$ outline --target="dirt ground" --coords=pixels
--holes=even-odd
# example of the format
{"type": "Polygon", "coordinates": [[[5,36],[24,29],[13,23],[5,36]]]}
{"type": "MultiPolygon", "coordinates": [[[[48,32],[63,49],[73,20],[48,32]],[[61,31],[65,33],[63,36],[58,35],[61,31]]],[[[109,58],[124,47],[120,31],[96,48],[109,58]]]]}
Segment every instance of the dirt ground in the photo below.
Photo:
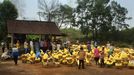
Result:
{"type": "MultiPolygon", "coordinates": [[[[125,68],[121,69],[109,68],[100,68],[96,66],[86,66],[86,68],[84,69],[79,70],[77,67],[78,66],[72,67],[70,67],[63,65],[61,67],[55,68],[45,68],[40,64],[42,63],[36,64],[27,64],[21,63],[21,62],[20,60],[17,66],[15,66],[13,61],[9,60],[11,61],[3,61],[1,62],[0,60],[0,75],[133,75],[134,73],[134,69],[129,69],[125,68]]],[[[1,51],[0,49],[0,53],[1,55],[1,51]]]]}
{"type": "Polygon", "coordinates": [[[61,67],[57,68],[47,68],[41,67],[43,66],[39,63],[40,64],[24,64],[19,61],[19,63],[16,67],[13,62],[14,61],[7,61],[3,62],[0,62],[0,75],[120,75],[118,74],[123,75],[133,75],[134,73],[134,69],[129,69],[125,68],[121,69],[109,68],[101,68],[94,66],[86,66],[86,69],[82,69],[80,70],[76,67],[72,67],[64,66],[62,65],[61,67]]]}

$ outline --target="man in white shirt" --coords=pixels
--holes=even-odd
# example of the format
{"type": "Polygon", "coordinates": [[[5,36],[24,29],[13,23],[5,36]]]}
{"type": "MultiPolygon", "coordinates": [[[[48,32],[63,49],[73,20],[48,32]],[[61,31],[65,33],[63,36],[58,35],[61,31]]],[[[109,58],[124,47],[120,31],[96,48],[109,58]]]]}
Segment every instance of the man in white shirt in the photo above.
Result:
{"type": "Polygon", "coordinates": [[[30,41],[30,49],[33,50],[33,41],[30,41]]]}

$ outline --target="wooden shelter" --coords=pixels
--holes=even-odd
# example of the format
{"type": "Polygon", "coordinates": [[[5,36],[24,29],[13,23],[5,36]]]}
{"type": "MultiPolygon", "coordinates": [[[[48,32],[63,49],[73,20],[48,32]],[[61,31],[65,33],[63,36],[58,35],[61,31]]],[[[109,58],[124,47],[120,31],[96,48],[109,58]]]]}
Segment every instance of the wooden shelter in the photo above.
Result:
{"type": "Polygon", "coordinates": [[[18,20],[10,20],[8,21],[7,22],[7,27],[8,33],[11,38],[11,45],[12,43],[11,47],[13,45],[14,35],[17,34],[28,35],[29,34],[44,35],[48,35],[57,36],[62,35],[59,29],[54,22],[50,22],[38,21],[32,21],[18,20]]]}

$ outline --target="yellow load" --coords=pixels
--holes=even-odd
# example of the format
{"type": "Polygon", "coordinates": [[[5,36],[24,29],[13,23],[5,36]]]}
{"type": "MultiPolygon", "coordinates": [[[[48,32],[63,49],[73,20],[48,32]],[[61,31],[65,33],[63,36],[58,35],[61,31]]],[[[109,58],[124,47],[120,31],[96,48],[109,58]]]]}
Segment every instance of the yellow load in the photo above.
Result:
{"type": "Polygon", "coordinates": [[[42,49],[41,51],[41,55],[44,55],[44,53],[42,49]]]}
{"type": "Polygon", "coordinates": [[[34,54],[34,51],[32,50],[31,49],[30,54],[34,54]]]}
{"type": "Polygon", "coordinates": [[[39,63],[40,62],[40,58],[35,58],[35,63],[39,63]]]}
{"type": "Polygon", "coordinates": [[[33,59],[37,56],[34,54],[33,54],[31,55],[31,59],[33,59]]]}
{"type": "Polygon", "coordinates": [[[86,49],[87,49],[87,46],[86,45],[82,45],[83,48],[86,49]]]}
{"type": "Polygon", "coordinates": [[[67,57],[66,60],[67,60],[67,64],[72,65],[74,63],[74,59],[71,57],[67,57]]]}
{"type": "Polygon", "coordinates": [[[85,61],[87,65],[91,65],[90,59],[88,58],[86,58],[85,61]]]}
{"type": "Polygon", "coordinates": [[[128,67],[130,68],[134,68],[134,60],[130,60],[128,63],[128,67]]]}
{"type": "Polygon", "coordinates": [[[123,58],[128,58],[128,54],[126,52],[122,51],[120,55],[120,58],[125,59],[123,58]]]}
{"type": "Polygon", "coordinates": [[[43,59],[48,59],[48,54],[45,53],[43,56],[43,59]]]}
{"type": "Polygon", "coordinates": [[[113,63],[113,61],[105,61],[105,64],[108,65],[112,65],[113,63]]]}
{"type": "Polygon", "coordinates": [[[115,63],[116,68],[117,67],[119,67],[123,66],[122,63],[115,63]]]}

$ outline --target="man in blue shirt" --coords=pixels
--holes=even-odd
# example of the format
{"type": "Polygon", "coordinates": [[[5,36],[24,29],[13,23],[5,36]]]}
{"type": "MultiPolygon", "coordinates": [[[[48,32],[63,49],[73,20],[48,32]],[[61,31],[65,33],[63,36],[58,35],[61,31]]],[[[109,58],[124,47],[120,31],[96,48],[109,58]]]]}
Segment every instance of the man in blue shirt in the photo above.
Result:
{"type": "Polygon", "coordinates": [[[18,59],[19,54],[18,49],[15,44],[14,47],[12,49],[12,54],[15,65],[17,65],[18,59]]]}

